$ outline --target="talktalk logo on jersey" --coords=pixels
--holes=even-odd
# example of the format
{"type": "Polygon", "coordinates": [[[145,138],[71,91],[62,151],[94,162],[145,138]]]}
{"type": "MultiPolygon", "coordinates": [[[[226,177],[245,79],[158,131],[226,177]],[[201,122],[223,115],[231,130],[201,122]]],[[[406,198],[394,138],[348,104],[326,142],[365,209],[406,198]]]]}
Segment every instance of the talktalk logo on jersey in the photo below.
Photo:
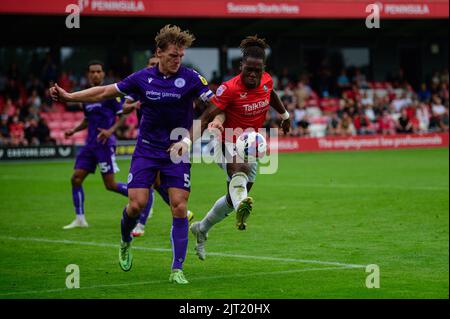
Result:
{"type": "Polygon", "coordinates": [[[266,99],[265,100],[252,103],[253,104],[247,104],[243,105],[245,112],[253,112],[253,111],[261,109],[266,107],[269,105],[269,101],[270,100],[266,99]]]}

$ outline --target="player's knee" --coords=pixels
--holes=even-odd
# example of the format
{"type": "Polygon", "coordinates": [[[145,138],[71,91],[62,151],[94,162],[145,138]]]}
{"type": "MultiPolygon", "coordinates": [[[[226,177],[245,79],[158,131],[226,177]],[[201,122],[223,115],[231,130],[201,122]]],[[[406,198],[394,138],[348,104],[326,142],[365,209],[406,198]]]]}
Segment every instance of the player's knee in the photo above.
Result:
{"type": "Polygon", "coordinates": [[[186,217],[187,213],[187,208],[186,201],[175,201],[171,202],[172,215],[180,218],[186,217]]]}
{"type": "Polygon", "coordinates": [[[83,179],[82,180],[81,176],[74,174],[73,176],[72,174],[71,180],[72,186],[78,187],[81,186],[83,179]]]}
{"type": "Polygon", "coordinates": [[[143,209],[145,205],[143,205],[138,201],[131,201],[128,205],[128,212],[131,216],[135,216],[139,215],[142,210],[143,209]]]}

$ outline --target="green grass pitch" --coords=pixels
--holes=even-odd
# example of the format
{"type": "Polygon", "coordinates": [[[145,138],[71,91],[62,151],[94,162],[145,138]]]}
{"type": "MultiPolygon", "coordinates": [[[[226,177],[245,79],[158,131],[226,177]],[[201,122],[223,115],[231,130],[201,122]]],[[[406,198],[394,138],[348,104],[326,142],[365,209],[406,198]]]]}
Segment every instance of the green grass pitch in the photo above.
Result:
{"type": "MultiPolygon", "coordinates": [[[[62,226],[71,222],[74,217],[70,187],[73,162],[0,163],[0,298],[349,298],[449,298],[449,174],[448,149],[286,154],[280,155],[278,172],[274,175],[259,175],[251,194],[256,201],[247,231],[237,231],[233,214],[210,231],[206,248],[209,253],[205,261],[198,260],[194,252],[194,237],[189,233],[189,247],[184,269],[190,285],[181,286],[168,283],[172,255],[169,236],[171,221],[169,209],[157,194],[152,218],[148,223],[145,236],[134,240],[134,266],[129,273],[122,272],[117,263],[121,213],[127,198],[105,190],[98,172],[87,179],[84,185],[86,202],[86,217],[90,225],[89,229],[62,230],[62,226]],[[68,264],[77,264],[80,270],[80,289],[67,289],[65,285],[68,264]],[[366,289],[367,264],[377,264],[380,270],[380,288],[366,289]]],[[[226,191],[224,173],[216,165],[194,164],[192,171],[192,190],[189,208],[195,212],[195,220],[200,220],[218,197],[226,191]]],[[[126,181],[130,160],[121,160],[117,180],[126,181]]]]}

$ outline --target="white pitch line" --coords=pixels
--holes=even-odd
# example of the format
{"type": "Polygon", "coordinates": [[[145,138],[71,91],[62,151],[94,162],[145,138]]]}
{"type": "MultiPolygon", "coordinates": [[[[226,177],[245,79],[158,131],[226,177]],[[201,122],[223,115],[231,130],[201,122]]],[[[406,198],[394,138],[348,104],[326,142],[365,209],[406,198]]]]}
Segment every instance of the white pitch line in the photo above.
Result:
{"type": "MultiPolygon", "coordinates": [[[[243,255],[237,254],[221,253],[217,253],[211,252],[206,255],[214,256],[236,258],[259,260],[264,260],[284,262],[304,263],[313,264],[344,267],[351,268],[365,268],[367,265],[356,264],[352,264],[337,262],[303,259],[286,258],[262,256],[243,255]]],[[[119,246],[114,244],[93,242],[76,241],[68,240],[55,240],[43,238],[21,237],[0,236],[0,239],[7,240],[11,240],[35,242],[39,242],[59,244],[71,244],[89,246],[103,247],[114,248],[118,248],[119,246]]],[[[162,248],[157,248],[137,246],[131,246],[136,250],[150,251],[165,252],[172,252],[172,249],[162,248]]]]}
{"type": "MultiPolygon", "coordinates": [[[[305,188],[330,188],[334,189],[338,188],[349,189],[360,189],[364,188],[369,189],[384,189],[382,190],[391,189],[407,190],[430,191],[448,191],[450,186],[411,186],[407,185],[403,186],[399,185],[379,185],[357,184],[329,184],[307,183],[285,183],[284,185],[300,187],[305,188]]],[[[67,180],[67,178],[58,177],[38,176],[28,176],[24,177],[15,175],[0,175],[0,180],[24,180],[22,181],[37,180],[42,181],[42,180],[54,182],[62,182],[67,180]]],[[[203,184],[208,185],[213,183],[204,182],[203,184]]]]}
{"type": "MultiPolygon", "coordinates": [[[[308,268],[289,270],[280,271],[264,272],[248,273],[244,274],[239,274],[216,276],[209,276],[193,278],[189,278],[190,282],[205,280],[212,280],[232,278],[250,277],[257,276],[276,275],[280,274],[295,273],[313,271],[338,270],[355,269],[355,267],[323,267],[321,268],[308,268]]],[[[148,285],[155,284],[168,283],[168,280],[156,280],[152,281],[129,283],[111,284],[103,285],[98,285],[85,287],[81,287],[77,289],[72,289],[64,288],[45,290],[24,291],[18,292],[0,293],[0,296],[24,295],[33,294],[49,293],[62,292],[68,292],[72,291],[93,289],[108,288],[122,287],[127,286],[148,285]]]]}

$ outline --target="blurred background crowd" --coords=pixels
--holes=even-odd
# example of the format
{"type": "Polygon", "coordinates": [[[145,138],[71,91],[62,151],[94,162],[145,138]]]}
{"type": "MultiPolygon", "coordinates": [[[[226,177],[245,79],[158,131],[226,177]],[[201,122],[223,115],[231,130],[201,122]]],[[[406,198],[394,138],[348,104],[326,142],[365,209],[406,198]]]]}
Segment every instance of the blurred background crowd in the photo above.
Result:
{"type": "MultiPolygon", "coordinates": [[[[375,134],[395,134],[441,132],[448,132],[449,86],[449,75],[447,69],[434,71],[427,80],[415,87],[406,80],[403,69],[395,70],[382,82],[373,82],[364,71],[356,67],[343,68],[336,74],[326,67],[320,67],[316,73],[293,74],[287,67],[278,73],[269,71],[274,79],[274,86],[291,115],[292,127],[291,136],[318,137],[329,135],[345,136],[375,134]]],[[[0,145],[83,144],[86,132],[81,132],[68,139],[64,139],[64,131],[73,127],[84,118],[80,104],[65,104],[53,102],[49,95],[49,87],[55,82],[68,91],[75,91],[88,87],[86,75],[76,75],[70,70],[61,69],[54,61],[50,53],[41,61],[31,61],[30,66],[23,70],[24,66],[13,63],[0,70],[0,145]]],[[[114,83],[132,73],[132,67],[125,56],[118,64],[106,70],[105,84],[114,83]]],[[[137,115],[131,114],[117,133],[119,139],[134,139],[137,135],[137,115]]],[[[209,80],[213,92],[223,82],[240,72],[232,68],[223,76],[218,76],[215,72],[209,80]]],[[[276,111],[272,110],[267,115],[265,128],[278,127],[280,119],[276,111]]],[[[202,111],[196,110],[197,115],[202,111]]]]}

